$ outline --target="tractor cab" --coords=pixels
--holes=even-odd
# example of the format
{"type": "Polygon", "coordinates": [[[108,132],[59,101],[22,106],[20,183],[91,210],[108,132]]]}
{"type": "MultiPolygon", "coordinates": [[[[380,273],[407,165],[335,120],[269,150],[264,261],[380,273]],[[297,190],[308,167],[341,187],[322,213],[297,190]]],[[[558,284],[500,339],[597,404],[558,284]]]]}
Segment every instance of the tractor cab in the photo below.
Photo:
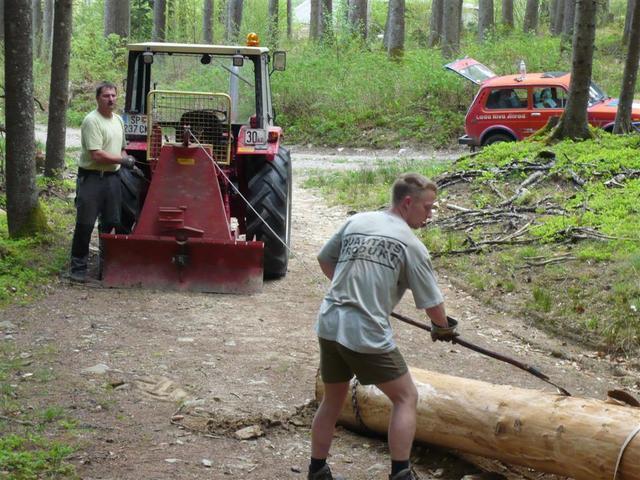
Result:
{"type": "Polygon", "coordinates": [[[273,70],[285,70],[285,52],[273,52],[258,46],[258,37],[251,33],[245,46],[202,45],[150,42],[129,45],[124,119],[128,153],[134,156],[145,177],[148,188],[141,196],[140,204],[130,226],[131,234],[106,234],[101,236],[105,248],[103,280],[106,285],[129,286],[220,292],[251,292],[261,289],[263,277],[283,277],[287,271],[291,208],[291,164],[289,151],[281,145],[282,129],[276,125],[269,80],[273,70]]]}

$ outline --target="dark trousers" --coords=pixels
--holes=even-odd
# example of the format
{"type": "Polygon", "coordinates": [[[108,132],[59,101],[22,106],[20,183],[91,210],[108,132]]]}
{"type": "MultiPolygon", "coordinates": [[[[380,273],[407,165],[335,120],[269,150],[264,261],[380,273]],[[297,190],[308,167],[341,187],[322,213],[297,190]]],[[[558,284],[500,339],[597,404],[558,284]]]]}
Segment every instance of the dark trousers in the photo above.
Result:
{"type": "Polygon", "coordinates": [[[116,173],[101,174],[99,172],[80,170],[77,179],[75,204],[77,209],[76,221],[71,250],[71,273],[86,273],[90,240],[96,220],[99,219],[99,233],[106,233],[120,229],[121,203],[121,187],[119,178],[116,173]]]}

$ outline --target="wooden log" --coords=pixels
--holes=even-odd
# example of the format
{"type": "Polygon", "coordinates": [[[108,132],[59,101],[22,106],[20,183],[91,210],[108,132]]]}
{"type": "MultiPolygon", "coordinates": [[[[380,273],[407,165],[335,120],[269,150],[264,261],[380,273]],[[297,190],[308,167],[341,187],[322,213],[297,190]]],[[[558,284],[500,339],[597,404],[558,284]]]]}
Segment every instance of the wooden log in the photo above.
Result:
{"type": "MultiPolygon", "coordinates": [[[[599,400],[570,397],[439,374],[434,372],[412,368],[411,372],[419,391],[416,440],[546,472],[567,476],[579,480],[613,480],[617,460],[625,442],[640,424],[640,409],[628,406],[616,405],[599,400]]],[[[358,384],[355,390],[356,401],[362,422],[357,420],[352,402],[353,389],[351,389],[338,421],[342,426],[362,432],[367,429],[386,435],[391,404],[384,394],[374,386],[363,386],[358,384]]],[[[615,480],[640,480],[640,433],[633,437],[624,450],[615,480]]],[[[319,401],[323,394],[323,385],[319,377],[316,384],[316,397],[319,401]]]]}

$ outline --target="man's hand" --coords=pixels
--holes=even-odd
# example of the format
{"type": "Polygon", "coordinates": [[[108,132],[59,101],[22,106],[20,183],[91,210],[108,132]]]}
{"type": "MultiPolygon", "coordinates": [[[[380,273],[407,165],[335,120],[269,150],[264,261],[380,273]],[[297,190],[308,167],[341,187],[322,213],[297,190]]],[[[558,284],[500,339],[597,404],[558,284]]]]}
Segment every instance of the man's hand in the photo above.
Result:
{"type": "Polygon", "coordinates": [[[122,157],[120,164],[124,167],[131,169],[135,167],[136,160],[135,157],[131,156],[132,155],[128,155],[124,157],[122,157]]]}
{"type": "Polygon", "coordinates": [[[452,341],[459,335],[456,330],[457,328],[458,322],[454,319],[450,317],[447,317],[448,327],[442,327],[437,325],[432,322],[431,327],[431,331],[430,333],[432,341],[452,341]]]}

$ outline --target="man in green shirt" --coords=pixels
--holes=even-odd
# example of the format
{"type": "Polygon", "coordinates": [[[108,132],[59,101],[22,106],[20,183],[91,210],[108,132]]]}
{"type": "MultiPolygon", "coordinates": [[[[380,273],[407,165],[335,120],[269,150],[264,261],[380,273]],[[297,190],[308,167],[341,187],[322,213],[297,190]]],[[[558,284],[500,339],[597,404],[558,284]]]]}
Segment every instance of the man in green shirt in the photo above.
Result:
{"type": "Polygon", "coordinates": [[[70,274],[71,280],[81,282],[86,280],[89,245],[95,222],[99,218],[99,232],[106,233],[119,228],[121,207],[121,185],[117,173],[121,165],[132,168],[136,162],[125,150],[126,143],[122,118],[114,112],[117,95],[117,88],[113,83],[103,82],[97,86],[96,93],[97,108],[84,118],[81,128],[81,155],[79,161],[75,202],[77,211],[75,228],[72,242],[70,274]]]}

